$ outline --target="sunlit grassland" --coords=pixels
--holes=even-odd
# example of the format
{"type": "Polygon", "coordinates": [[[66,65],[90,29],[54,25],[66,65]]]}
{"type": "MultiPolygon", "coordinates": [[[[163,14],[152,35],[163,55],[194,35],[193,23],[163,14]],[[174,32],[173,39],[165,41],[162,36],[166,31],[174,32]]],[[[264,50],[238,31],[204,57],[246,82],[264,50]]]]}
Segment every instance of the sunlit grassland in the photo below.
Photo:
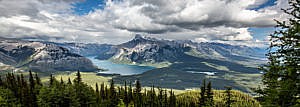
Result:
{"type": "MultiPolygon", "coordinates": [[[[236,90],[232,90],[231,92],[232,96],[233,103],[232,103],[231,107],[261,107],[261,106],[258,101],[257,101],[251,96],[242,92],[236,90]]],[[[198,90],[193,90],[191,91],[187,91],[183,93],[177,95],[177,100],[186,101],[191,101],[191,100],[197,104],[199,101],[200,91],[198,90]]],[[[221,107],[225,106],[225,101],[226,95],[225,90],[215,90],[213,91],[214,95],[214,104],[219,107],[221,107]]]]}
{"type": "MultiPolygon", "coordinates": [[[[103,83],[107,85],[109,85],[109,81],[111,80],[111,77],[109,77],[97,76],[95,72],[80,72],[82,80],[83,80],[83,82],[92,87],[95,88],[95,85],[97,82],[99,86],[102,82],[103,83]]],[[[69,77],[72,82],[74,81],[72,80],[76,77],[76,73],[78,72],[69,72],[65,73],[55,73],[54,76],[56,79],[60,81],[61,77],[65,83],[66,82],[67,82],[69,77]]],[[[49,81],[49,77],[45,76],[41,78],[41,81],[45,83],[47,83],[49,81]]]]}
{"type": "Polygon", "coordinates": [[[235,74],[230,74],[226,75],[225,73],[224,78],[228,80],[232,80],[234,81],[238,84],[242,86],[247,87],[247,89],[249,92],[253,92],[253,89],[255,89],[259,87],[259,86],[263,86],[261,80],[262,82],[261,78],[262,80],[262,74],[250,74],[246,73],[248,74],[244,73],[233,73],[235,74]]]}

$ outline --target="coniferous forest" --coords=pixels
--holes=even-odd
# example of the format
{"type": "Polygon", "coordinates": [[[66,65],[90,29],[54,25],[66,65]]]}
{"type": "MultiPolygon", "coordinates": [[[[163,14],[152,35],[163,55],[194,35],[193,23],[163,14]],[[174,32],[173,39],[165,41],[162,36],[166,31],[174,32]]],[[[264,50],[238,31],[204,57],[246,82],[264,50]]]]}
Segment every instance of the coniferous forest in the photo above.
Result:
{"type": "Polygon", "coordinates": [[[201,91],[192,91],[176,95],[172,89],[165,89],[153,86],[150,89],[142,88],[142,84],[138,80],[134,83],[125,83],[121,86],[115,86],[113,79],[109,85],[103,84],[95,84],[95,89],[82,82],[82,80],[79,70],[74,80],[69,79],[66,81],[61,79],[59,80],[52,75],[50,75],[48,82],[43,84],[38,75],[29,71],[29,77],[27,79],[22,75],[16,75],[12,73],[8,73],[5,77],[0,79],[0,106],[3,107],[200,107],[210,107],[214,106],[219,107],[257,107],[261,105],[250,96],[238,91],[232,91],[230,87],[223,91],[217,90],[213,90],[211,86],[211,81],[206,84],[205,79],[201,87],[201,91]]]}

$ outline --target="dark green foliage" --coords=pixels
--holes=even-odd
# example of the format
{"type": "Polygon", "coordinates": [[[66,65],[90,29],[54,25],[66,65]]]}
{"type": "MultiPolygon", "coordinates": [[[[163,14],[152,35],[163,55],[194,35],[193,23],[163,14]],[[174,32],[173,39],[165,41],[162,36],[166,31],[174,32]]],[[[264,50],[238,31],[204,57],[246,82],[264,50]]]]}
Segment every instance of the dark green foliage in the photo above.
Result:
{"type": "Polygon", "coordinates": [[[68,78],[68,83],[67,84],[71,85],[72,83],[70,78],[68,78]]]}
{"type": "Polygon", "coordinates": [[[290,16],[288,20],[280,22],[281,21],[277,21],[276,31],[270,35],[271,39],[270,40],[271,44],[269,48],[269,51],[267,55],[269,60],[268,64],[262,67],[261,66],[261,70],[265,72],[263,76],[263,84],[267,87],[258,91],[262,96],[261,100],[265,106],[275,106],[275,107],[279,106],[283,107],[294,106],[300,106],[299,101],[300,103],[300,78],[299,80],[300,74],[300,16],[300,0],[288,0],[290,7],[287,9],[283,9],[284,12],[290,16]]]}
{"type": "Polygon", "coordinates": [[[209,82],[207,86],[206,95],[207,101],[206,99],[207,103],[206,102],[207,106],[211,107],[214,106],[213,96],[213,92],[211,84],[211,82],[209,82]]]}
{"type": "MultiPolygon", "coordinates": [[[[120,86],[116,87],[113,80],[111,81],[110,86],[106,86],[103,82],[99,87],[97,83],[95,90],[88,86],[82,82],[80,72],[77,72],[77,77],[73,81],[73,85],[70,79],[66,82],[61,78],[59,82],[53,75],[50,75],[49,84],[38,84],[39,79],[37,75],[33,77],[29,75],[28,80],[25,80],[23,75],[15,75],[11,73],[8,74],[0,86],[0,106],[19,107],[19,106],[24,107],[195,107],[199,106],[199,98],[198,100],[199,93],[193,94],[197,100],[191,100],[188,98],[183,98],[177,95],[175,95],[173,90],[168,90],[160,88],[155,89],[153,85],[149,90],[143,89],[141,84],[138,80],[135,82],[135,86],[133,89],[131,83],[129,83],[129,87],[126,81],[124,87],[120,86]],[[35,99],[32,95],[35,95],[35,99]]],[[[210,106],[210,99],[212,99],[211,103],[214,103],[213,99],[213,95],[210,83],[208,83],[205,89],[205,106],[210,106]]],[[[256,107],[247,102],[247,105],[237,105],[244,107],[256,107]]],[[[217,105],[224,106],[225,104],[218,103],[217,105]]]]}
{"type": "Polygon", "coordinates": [[[68,86],[63,86],[59,84],[56,84],[50,87],[43,87],[40,91],[40,93],[38,97],[39,106],[45,107],[62,106],[66,107],[70,106],[79,107],[80,105],[78,98],[76,98],[75,90],[73,86],[67,85],[68,86]]]}
{"type": "Polygon", "coordinates": [[[117,93],[115,89],[114,82],[112,79],[111,82],[109,90],[109,96],[110,102],[109,106],[112,107],[116,107],[117,106],[119,101],[117,95],[117,93]]]}
{"type": "Polygon", "coordinates": [[[35,85],[36,87],[36,81],[35,83],[34,77],[31,70],[30,72],[29,70],[29,88],[30,86],[29,91],[30,97],[29,95],[30,106],[35,107],[37,107],[37,95],[36,97],[37,93],[36,89],[35,85]]]}
{"type": "Polygon", "coordinates": [[[3,84],[2,77],[0,75],[0,86],[4,85],[3,84]]]}
{"type": "Polygon", "coordinates": [[[60,83],[62,85],[64,85],[64,82],[61,76],[60,83]]]}
{"type": "Polygon", "coordinates": [[[41,80],[40,79],[37,73],[35,73],[35,79],[36,85],[42,86],[41,80]]]}
{"type": "Polygon", "coordinates": [[[126,82],[125,80],[125,84],[124,88],[125,86],[124,94],[124,98],[123,102],[124,102],[126,107],[128,107],[130,101],[129,100],[128,95],[128,91],[126,82]]]}
{"type": "Polygon", "coordinates": [[[73,81],[75,83],[79,84],[83,81],[82,80],[81,76],[80,71],[77,71],[76,77],[77,76],[73,81]]]}
{"type": "Polygon", "coordinates": [[[0,87],[0,106],[3,107],[16,107],[20,106],[20,104],[16,97],[14,96],[12,91],[8,89],[6,89],[2,87],[0,87]]]}
{"type": "Polygon", "coordinates": [[[176,107],[176,97],[173,91],[171,89],[169,97],[169,102],[168,103],[169,105],[167,106],[172,107],[176,107]]]}
{"type": "Polygon", "coordinates": [[[103,82],[100,87],[100,92],[101,100],[103,100],[107,98],[105,91],[104,87],[105,89],[104,84],[103,82]]]}
{"type": "Polygon", "coordinates": [[[141,85],[138,79],[135,84],[136,85],[134,93],[135,99],[134,97],[135,101],[134,99],[135,105],[135,107],[142,107],[142,96],[141,92],[142,88],[141,90],[141,85]]]}
{"type": "Polygon", "coordinates": [[[129,84],[128,97],[129,102],[132,101],[133,101],[133,96],[132,83],[130,82],[129,84]]]}
{"type": "Polygon", "coordinates": [[[98,83],[96,83],[96,93],[95,91],[96,98],[96,102],[99,103],[101,102],[100,91],[99,90],[98,83]]]}
{"type": "Polygon", "coordinates": [[[74,79],[74,83],[73,86],[75,91],[75,95],[76,97],[79,101],[81,107],[86,107],[94,105],[96,105],[96,96],[94,90],[89,86],[82,82],[82,80],[80,72],[78,71],[76,76],[78,76],[74,79]]]}
{"type": "Polygon", "coordinates": [[[54,79],[53,74],[50,74],[49,86],[52,86],[54,83],[54,79]]]}
{"type": "Polygon", "coordinates": [[[199,100],[200,104],[199,103],[200,107],[202,107],[206,105],[206,94],[205,96],[206,92],[205,94],[206,90],[206,82],[207,81],[203,80],[202,85],[200,89],[201,89],[200,94],[200,99],[199,97],[200,102],[199,100]]]}
{"type": "Polygon", "coordinates": [[[199,105],[201,107],[209,107],[214,106],[213,97],[213,93],[211,83],[210,81],[206,86],[206,82],[207,81],[203,80],[202,85],[200,89],[199,105]]]}
{"type": "Polygon", "coordinates": [[[225,106],[227,107],[231,107],[231,106],[234,101],[232,97],[233,96],[231,92],[232,88],[230,87],[225,87],[226,89],[225,93],[226,95],[225,100],[224,98],[225,102],[225,106]]]}

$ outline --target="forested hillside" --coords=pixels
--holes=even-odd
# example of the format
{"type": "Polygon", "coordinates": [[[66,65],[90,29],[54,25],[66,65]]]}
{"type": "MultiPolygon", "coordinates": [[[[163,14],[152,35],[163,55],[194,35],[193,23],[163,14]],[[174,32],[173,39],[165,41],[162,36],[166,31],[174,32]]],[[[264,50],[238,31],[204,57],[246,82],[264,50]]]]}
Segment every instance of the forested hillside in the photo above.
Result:
{"type": "Polygon", "coordinates": [[[232,91],[230,87],[226,90],[212,90],[210,81],[207,85],[203,82],[200,92],[196,90],[192,91],[187,91],[183,93],[176,95],[172,89],[167,89],[159,88],[154,86],[149,89],[143,88],[141,83],[138,80],[134,83],[125,83],[121,86],[115,86],[113,79],[108,86],[105,83],[97,84],[95,89],[83,82],[79,70],[77,73],[77,77],[73,80],[68,79],[67,81],[62,79],[58,80],[52,75],[49,77],[49,81],[46,83],[42,83],[38,75],[34,74],[30,71],[28,79],[24,77],[23,74],[17,75],[10,73],[0,79],[0,106],[3,107],[129,107],[185,107],[208,106],[225,107],[223,106],[242,107],[256,107],[260,106],[259,103],[250,96],[238,91],[232,91]]]}

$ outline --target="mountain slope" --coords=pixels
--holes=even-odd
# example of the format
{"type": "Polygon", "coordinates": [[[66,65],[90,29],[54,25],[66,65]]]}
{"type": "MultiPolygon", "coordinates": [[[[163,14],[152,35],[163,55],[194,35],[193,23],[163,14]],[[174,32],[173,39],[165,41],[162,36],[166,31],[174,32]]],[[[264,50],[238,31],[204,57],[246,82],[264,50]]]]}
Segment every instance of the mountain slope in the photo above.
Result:
{"type": "Polygon", "coordinates": [[[49,42],[45,42],[48,43],[54,44],[65,48],[66,48],[72,52],[83,56],[96,56],[100,53],[102,53],[112,50],[112,46],[114,45],[106,44],[89,43],[59,43],[49,42]]]}
{"type": "Polygon", "coordinates": [[[190,41],[182,41],[178,40],[174,41],[164,40],[155,39],[155,38],[144,37],[140,35],[136,35],[136,37],[130,41],[119,45],[113,46],[113,51],[105,51],[99,54],[99,56],[106,56],[107,52],[110,52],[112,56],[110,59],[117,63],[138,64],[147,64],[151,65],[166,62],[170,64],[176,62],[184,60],[183,56],[187,55],[196,57],[201,58],[210,59],[223,60],[247,65],[252,64],[247,62],[256,62],[259,64],[263,63],[264,55],[262,51],[264,49],[257,48],[253,48],[245,46],[237,46],[225,44],[217,43],[197,43],[190,41]]]}
{"type": "Polygon", "coordinates": [[[216,43],[196,43],[189,41],[178,41],[160,40],[152,38],[144,37],[137,35],[134,39],[128,42],[115,46],[117,50],[113,57],[109,59],[117,63],[138,64],[145,64],[149,65],[160,64],[164,62],[168,62],[167,66],[154,65],[162,68],[154,69],[137,75],[123,76],[118,76],[114,77],[117,83],[121,83],[126,80],[135,81],[133,80],[139,79],[144,85],[149,86],[156,83],[159,87],[179,89],[186,89],[198,87],[202,83],[198,83],[204,79],[214,82],[213,87],[216,89],[224,89],[225,86],[231,86],[235,89],[241,90],[244,92],[252,93],[253,84],[259,83],[260,73],[256,66],[259,64],[264,63],[259,54],[256,54],[259,49],[243,46],[238,46],[216,43]]]}
{"type": "Polygon", "coordinates": [[[79,55],[71,52],[65,48],[57,46],[53,44],[50,44],[38,42],[32,42],[14,39],[12,39],[0,38],[0,61],[4,64],[13,66],[17,68],[30,69],[36,71],[42,71],[46,72],[51,71],[73,71],[77,70],[86,71],[93,71],[97,69],[95,66],[93,66],[92,62],[86,58],[79,55]]]}

